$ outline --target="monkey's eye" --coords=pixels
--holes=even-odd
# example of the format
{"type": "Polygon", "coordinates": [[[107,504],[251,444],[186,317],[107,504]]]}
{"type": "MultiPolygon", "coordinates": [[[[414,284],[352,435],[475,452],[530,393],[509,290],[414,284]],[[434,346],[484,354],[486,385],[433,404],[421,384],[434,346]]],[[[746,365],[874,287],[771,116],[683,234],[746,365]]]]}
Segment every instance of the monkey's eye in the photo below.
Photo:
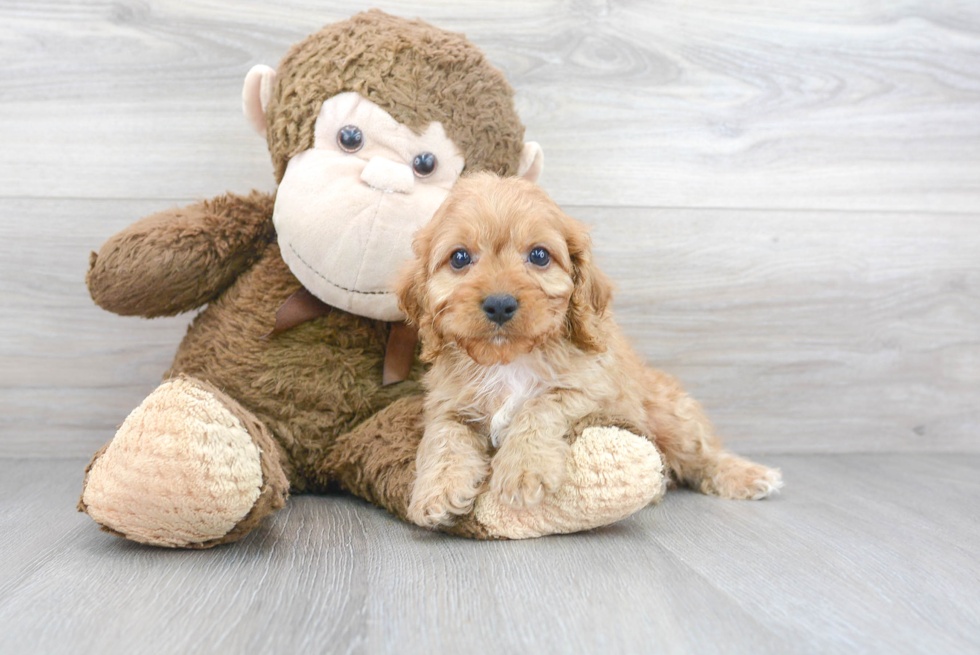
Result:
{"type": "Polygon", "coordinates": [[[550,261],[550,253],[542,247],[536,247],[529,252],[528,261],[535,266],[542,267],[546,266],[550,261]]]}
{"type": "Polygon", "coordinates": [[[464,249],[457,249],[450,255],[450,266],[456,270],[460,270],[471,263],[471,258],[469,253],[464,249]]]}
{"type": "Polygon", "coordinates": [[[348,125],[343,127],[338,131],[337,138],[338,144],[342,150],[351,153],[358,151],[363,147],[363,133],[359,128],[353,125],[348,125]]]}
{"type": "Polygon", "coordinates": [[[412,167],[416,176],[421,177],[426,177],[432,174],[436,168],[437,162],[435,155],[430,152],[423,152],[414,158],[412,167]]]}

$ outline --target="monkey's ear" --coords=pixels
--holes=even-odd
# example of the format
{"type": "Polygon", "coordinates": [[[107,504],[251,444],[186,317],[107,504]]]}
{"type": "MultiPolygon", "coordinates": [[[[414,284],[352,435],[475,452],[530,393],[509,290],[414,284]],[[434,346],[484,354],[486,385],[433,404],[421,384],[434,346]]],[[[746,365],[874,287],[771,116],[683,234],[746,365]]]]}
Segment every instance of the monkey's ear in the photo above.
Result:
{"type": "Polygon", "coordinates": [[[517,175],[533,183],[537,183],[543,170],[543,151],[540,145],[536,142],[526,142],[521,153],[517,175]]]}
{"type": "Polygon", "coordinates": [[[259,135],[265,136],[267,128],[266,123],[266,110],[271,99],[276,78],[276,71],[268,66],[259,64],[252,67],[247,74],[244,82],[242,95],[243,111],[247,119],[259,135]]]}

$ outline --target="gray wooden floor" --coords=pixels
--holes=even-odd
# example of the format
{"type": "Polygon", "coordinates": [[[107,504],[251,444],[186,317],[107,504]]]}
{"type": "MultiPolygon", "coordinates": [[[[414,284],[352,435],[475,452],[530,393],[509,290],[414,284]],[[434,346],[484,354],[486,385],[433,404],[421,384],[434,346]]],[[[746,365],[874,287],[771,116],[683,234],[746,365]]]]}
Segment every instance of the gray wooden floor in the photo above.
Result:
{"type": "Polygon", "coordinates": [[[438,2],[285,0],[275,2],[187,1],[0,0],[0,400],[0,457],[86,455],[100,447],[129,411],[155,387],[191,317],[151,321],[118,318],[93,306],[82,283],[89,256],[111,234],[148,213],[226,192],[274,188],[267,146],[241,115],[239,89],[253,63],[276,64],[294,40],[370,4],[467,33],[512,81],[528,138],[541,142],[547,159],[542,185],[572,214],[594,224],[598,259],[619,284],[615,307],[628,332],[652,362],[678,375],[700,397],[734,449],[773,452],[980,451],[980,159],[980,3],[935,0],[880,3],[699,0],[443,0],[438,2]]]}
{"type": "Polygon", "coordinates": [[[905,0],[898,2],[723,0],[375,0],[249,0],[0,0],[0,593],[0,654],[152,652],[585,652],[812,653],[980,652],[980,117],[980,3],[967,0],[905,0]],[[112,316],[92,306],[83,283],[89,251],[142,215],[227,191],[273,190],[269,152],[240,114],[240,83],[253,63],[276,64],[291,44],[319,27],[371,5],[466,33],[512,81],[527,132],[547,153],[543,186],[572,214],[593,224],[598,260],[618,284],[615,308],[624,328],[651,362],[678,375],[704,404],[732,448],[784,468],[784,495],[763,503],[727,503],[681,491],[619,525],[593,533],[515,543],[475,543],[427,534],[344,496],[294,498],[264,529],[236,545],[202,553],[144,548],[106,535],[73,510],[86,459],[159,381],[191,316],[149,321],[112,316]]]}
{"type": "Polygon", "coordinates": [[[616,525],[595,532],[521,542],[473,542],[429,533],[402,523],[361,501],[341,496],[297,497],[263,529],[235,545],[207,551],[173,551],[141,546],[95,531],[88,518],[70,511],[80,483],[81,460],[0,460],[0,653],[303,653],[433,653],[489,652],[500,653],[963,653],[980,651],[980,518],[978,512],[980,455],[853,455],[783,455],[764,460],[781,467],[791,482],[783,495],[766,502],[727,502],[686,491],[669,492],[664,502],[616,525]]]}

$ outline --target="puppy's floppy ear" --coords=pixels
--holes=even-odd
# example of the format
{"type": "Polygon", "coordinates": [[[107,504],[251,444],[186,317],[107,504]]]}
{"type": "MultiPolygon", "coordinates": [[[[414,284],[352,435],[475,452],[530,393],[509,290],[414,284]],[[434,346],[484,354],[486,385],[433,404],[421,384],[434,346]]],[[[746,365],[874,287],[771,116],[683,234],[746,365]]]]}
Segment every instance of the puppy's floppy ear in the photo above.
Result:
{"type": "Polygon", "coordinates": [[[593,261],[591,249],[591,240],[585,227],[576,223],[569,233],[567,239],[572,268],[574,288],[570,299],[567,316],[567,327],[570,339],[583,350],[601,352],[606,349],[605,337],[601,329],[601,320],[611,300],[612,292],[612,284],[608,277],[596,267],[593,261]]]}
{"type": "Polygon", "coordinates": [[[399,306],[406,315],[407,321],[418,327],[422,348],[420,358],[424,361],[432,361],[441,349],[442,345],[441,340],[433,328],[432,319],[429,313],[426,291],[429,278],[430,252],[432,237],[431,231],[427,226],[417,233],[413,242],[413,252],[416,258],[402,270],[395,284],[395,292],[398,298],[399,306]]]}
{"type": "Polygon", "coordinates": [[[425,310],[425,289],[428,279],[429,238],[424,227],[415,236],[412,247],[415,258],[401,270],[395,284],[395,292],[397,296],[399,307],[407,315],[407,321],[419,327],[425,310]]]}

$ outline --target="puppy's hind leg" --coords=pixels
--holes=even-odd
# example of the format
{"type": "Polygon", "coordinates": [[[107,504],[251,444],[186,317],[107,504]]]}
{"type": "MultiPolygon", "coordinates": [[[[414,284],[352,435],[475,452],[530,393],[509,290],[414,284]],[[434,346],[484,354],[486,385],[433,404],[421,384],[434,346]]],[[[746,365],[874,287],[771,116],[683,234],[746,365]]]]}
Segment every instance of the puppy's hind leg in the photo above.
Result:
{"type": "Polygon", "coordinates": [[[761,500],[779,491],[783,485],[780,469],[773,469],[738,456],[727,451],[721,451],[710,474],[703,477],[699,489],[704,493],[737,500],[761,500]]]}
{"type": "Polygon", "coordinates": [[[699,403],[685,393],[675,380],[658,374],[651,385],[652,393],[647,410],[656,444],[663,454],[667,464],[679,481],[704,493],[730,499],[753,500],[764,498],[778,491],[783,483],[780,471],[749,461],[723,449],[720,442],[699,403]]]}

